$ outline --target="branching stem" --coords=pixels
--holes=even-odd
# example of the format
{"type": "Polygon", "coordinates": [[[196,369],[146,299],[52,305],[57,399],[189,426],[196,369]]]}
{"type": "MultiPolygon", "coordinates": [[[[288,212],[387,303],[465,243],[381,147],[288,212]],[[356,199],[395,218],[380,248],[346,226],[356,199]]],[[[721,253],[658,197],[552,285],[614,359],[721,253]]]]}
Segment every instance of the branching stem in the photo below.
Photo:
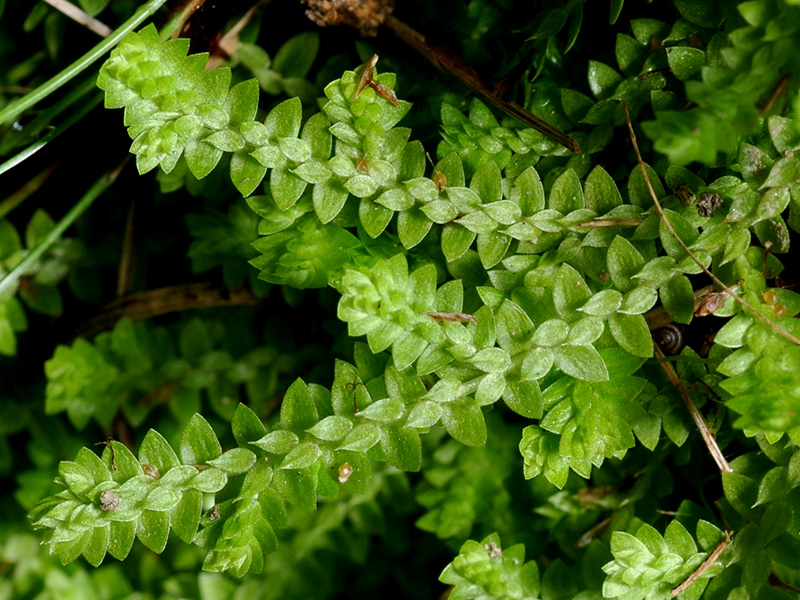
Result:
{"type": "Polygon", "coordinates": [[[592,228],[611,227],[636,227],[642,224],[645,220],[641,219],[598,219],[596,220],[588,221],[577,224],[578,227],[588,227],[592,228]]]}
{"type": "Polygon", "coordinates": [[[639,149],[626,103],[623,101],[622,105],[630,135],[631,140],[645,184],[661,219],[670,234],[678,243],[690,259],[720,287],[722,291],[727,293],[748,312],[752,314],[764,323],[779,335],[794,344],[800,345],[800,339],[785,330],[768,319],[745,300],[734,293],[732,289],[728,286],[698,260],[678,235],[666,215],[654,189],[646,169],[639,149]]]}
{"type": "Polygon", "coordinates": [[[685,580],[678,586],[671,590],[671,596],[676,597],[689,587],[703,575],[713,564],[730,544],[732,535],[730,531],[726,531],[724,537],[702,564],[685,580]]]}
{"type": "Polygon", "coordinates": [[[665,356],[658,344],[654,342],[655,355],[659,360],[659,364],[669,380],[680,396],[686,406],[712,457],[722,473],[733,472],[727,461],[724,457],[704,417],[697,408],[683,385],[672,364],[665,360],[665,356]]]}
{"type": "Polygon", "coordinates": [[[580,153],[580,146],[575,139],[536,116],[523,107],[513,102],[509,102],[500,97],[488,84],[484,82],[475,70],[456,54],[442,45],[429,43],[426,37],[392,15],[388,15],[383,24],[395,35],[420,53],[439,69],[455,77],[488,102],[524,124],[532,128],[575,153],[580,153]]]}
{"type": "Polygon", "coordinates": [[[89,29],[100,36],[105,38],[112,34],[112,30],[102,22],[92,17],[77,6],[65,0],[45,0],[46,3],[52,6],[66,16],[89,29]]]}

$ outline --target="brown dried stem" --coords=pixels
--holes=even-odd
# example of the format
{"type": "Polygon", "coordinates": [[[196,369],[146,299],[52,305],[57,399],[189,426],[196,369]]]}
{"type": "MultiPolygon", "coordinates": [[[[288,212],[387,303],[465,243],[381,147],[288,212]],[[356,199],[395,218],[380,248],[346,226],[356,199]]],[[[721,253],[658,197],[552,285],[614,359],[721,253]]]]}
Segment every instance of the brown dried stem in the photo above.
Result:
{"type": "Polygon", "coordinates": [[[117,286],[117,297],[122,297],[129,293],[132,286],[135,268],[135,237],[134,233],[135,227],[135,209],[136,201],[134,197],[131,201],[128,212],[120,262],[118,271],[117,286]]]}
{"type": "Polygon", "coordinates": [[[769,97],[759,109],[759,117],[762,117],[772,109],[780,98],[786,98],[787,94],[790,75],[786,74],[778,80],[771,92],[769,97]]]}
{"type": "Polygon", "coordinates": [[[35,192],[49,179],[59,166],[61,162],[56,162],[36,175],[19,189],[0,201],[0,220],[6,216],[26,199],[35,192]]]}
{"type": "MultiPolygon", "coordinates": [[[[254,16],[268,4],[272,0],[259,0],[221,37],[216,47],[230,58],[239,48],[241,44],[239,35],[246,25],[252,20],[254,16]]],[[[217,66],[221,66],[224,61],[223,57],[215,55],[210,57],[209,62],[213,66],[208,66],[207,70],[217,66]]]]}
{"type": "Polygon", "coordinates": [[[703,575],[713,564],[730,544],[732,534],[728,531],[726,531],[723,539],[700,566],[685,580],[678,586],[671,590],[671,596],[677,596],[689,587],[703,575]]]}
{"type": "Polygon", "coordinates": [[[437,321],[442,321],[460,323],[477,323],[477,318],[471,314],[459,312],[423,312],[422,314],[430,317],[437,321]]]}
{"type": "Polygon", "coordinates": [[[669,380],[680,396],[686,406],[712,457],[722,473],[733,472],[727,461],[724,457],[705,419],[695,405],[682,383],[671,363],[667,361],[665,356],[658,344],[654,342],[655,355],[659,360],[659,364],[669,380]]]}
{"type": "Polygon", "coordinates": [[[735,287],[729,287],[698,260],[678,235],[666,215],[653,187],[640,152],[626,103],[623,100],[622,105],[629,131],[630,137],[645,184],[661,219],[670,234],[677,242],[688,256],[703,272],[707,274],[722,291],[731,295],[734,300],[747,311],[764,323],[779,335],[794,344],[800,345],[800,340],[796,337],[771,321],[758,311],[744,299],[734,293],[735,287]]]}
{"type": "Polygon", "coordinates": [[[636,227],[642,224],[645,221],[642,219],[597,219],[576,224],[579,227],[588,227],[592,228],[611,227],[636,227]]]}
{"type": "Polygon", "coordinates": [[[104,307],[101,313],[81,324],[75,332],[75,337],[87,337],[108,329],[111,329],[118,320],[125,317],[135,321],[184,310],[224,306],[254,306],[262,302],[251,291],[241,286],[231,290],[221,285],[210,282],[173,286],[129,295],[118,299],[104,307]]]}
{"type": "Polygon", "coordinates": [[[75,5],[65,0],[45,0],[46,3],[50,5],[63,14],[89,29],[100,36],[105,38],[111,34],[112,30],[106,25],[100,21],[92,17],[75,5]]]}
{"type": "Polygon", "coordinates": [[[500,97],[464,60],[444,46],[429,42],[426,37],[392,15],[388,15],[384,24],[390,31],[421,54],[440,70],[453,76],[488,102],[526,125],[536,130],[575,153],[580,153],[580,148],[577,140],[539,118],[523,107],[513,102],[509,102],[500,97]]]}

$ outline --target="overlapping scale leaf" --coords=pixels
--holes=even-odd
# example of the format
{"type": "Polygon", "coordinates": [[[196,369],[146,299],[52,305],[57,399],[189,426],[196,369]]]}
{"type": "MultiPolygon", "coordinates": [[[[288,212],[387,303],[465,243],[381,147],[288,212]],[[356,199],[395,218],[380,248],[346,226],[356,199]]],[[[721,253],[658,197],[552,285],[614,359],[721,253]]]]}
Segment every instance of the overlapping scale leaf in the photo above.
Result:
{"type": "MultiPolygon", "coordinates": [[[[173,450],[156,432],[150,431],[140,449],[140,460],[136,459],[125,446],[117,442],[109,442],[102,459],[86,448],[81,450],[74,461],[65,461],[60,464],[57,482],[63,489],[60,493],[42,501],[31,513],[34,527],[45,531],[45,539],[51,550],[66,564],[82,554],[94,565],[100,564],[107,551],[120,560],[128,554],[135,535],[152,551],[162,552],[171,526],[180,530],[185,538],[191,539],[199,519],[200,504],[191,511],[184,500],[203,494],[211,496],[225,486],[227,479],[225,472],[207,464],[180,464],[173,450]]],[[[207,446],[217,438],[208,430],[213,439],[189,434],[184,443],[193,458],[208,454],[207,446]]],[[[204,419],[197,414],[194,420],[195,428],[209,428],[204,419]]]]}
{"type": "Polygon", "coordinates": [[[454,587],[451,595],[457,598],[471,599],[488,598],[509,598],[532,599],[538,598],[540,593],[540,578],[537,564],[533,561],[525,562],[524,558],[525,548],[520,544],[503,549],[497,534],[492,534],[479,542],[470,540],[463,544],[457,557],[444,570],[440,576],[440,581],[454,587]]]}
{"type": "MultiPolygon", "coordinates": [[[[697,527],[698,538],[704,542],[703,551],[698,551],[696,542],[679,521],[670,521],[663,537],[651,525],[642,524],[634,535],[620,531],[614,532],[611,539],[611,550],[614,560],[603,567],[606,577],[603,587],[603,596],[607,598],[624,598],[634,600],[646,598],[673,598],[672,590],[687,579],[704,561],[708,555],[723,538],[723,533],[708,522],[700,521],[697,527]]],[[[703,571],[686,592],[694,597],[699,597],[709,580],[721,572],[722,564],[716,561],[703,571]]]]}

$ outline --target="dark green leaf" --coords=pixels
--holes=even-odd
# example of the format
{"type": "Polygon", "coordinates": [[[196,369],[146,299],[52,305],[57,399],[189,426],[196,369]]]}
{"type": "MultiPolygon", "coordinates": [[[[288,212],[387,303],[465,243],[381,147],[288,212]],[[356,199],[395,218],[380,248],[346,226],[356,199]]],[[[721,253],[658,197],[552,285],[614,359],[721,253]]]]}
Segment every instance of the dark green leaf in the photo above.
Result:
{"type": "Polygon", "coordinates": [[[306,32],[292,37],[279,48],[273,60],[272,68],[286,78],[305,78],[309,71],[316,57],[319,47],[319,35],[315,32],[306,32]]]}
{"type": "Polygon", "coordinates": [[[200,414],[195,414],[188,423],[182,435],[180,448],[182,463],[188,465],[203,465],[220,456],[222,452],[218,439],[207,421],[200,414]]]}
{"type": "Polygon", "coordinates": [[[380,428],[380,444],[387,461],[393,466],[404,471],[418,471],[421,465],[421,446],[419,435],[415,429],[407,428],[391,425],[385,425],[380,428]]]}
{"type": "Polygon", "coordinates": [[[639,314],[635,315],[615,314],[609,318],[609,325],[611,333],[622,348],[635,356],[646,358],[653,356],[653,344],[647,324],[643,316],[639,314]]]}
{"type": "Polygon", "coordinates": [[[683,80],[692,79],[699,73],[701,68],[705,63],[705,52],[696,48],[688,47],[672,47],[667,49],[667,57],[671,71],[678,79],[683,80]]]}
{"type": "Polygon", "coordinates": [[[471,446],[483,446],[486,441],[486,426],[482,412],[478,404],[465,397],[442,405],[443,411],[441,419],[443,425],[450,435],[463,444],[471,446]]]}
{"type": "Polygon", "coordinates": [[[661,288],[660,295],[663,306],[676,322],[687,324],[691,322],[694,311],[694,298],[692,285],[686,276],[679,276],[671,279],[661,288]]]}

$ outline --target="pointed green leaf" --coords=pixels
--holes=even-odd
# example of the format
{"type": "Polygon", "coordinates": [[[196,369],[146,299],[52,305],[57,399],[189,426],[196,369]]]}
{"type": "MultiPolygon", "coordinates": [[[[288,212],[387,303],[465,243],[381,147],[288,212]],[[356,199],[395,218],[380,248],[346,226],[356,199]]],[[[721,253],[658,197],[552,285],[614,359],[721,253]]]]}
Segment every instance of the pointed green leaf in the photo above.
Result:
{"type": "Polygon", "coordinates": [[[195,414],[188,423],[182,435],[180,448],[182,464],[193,465],[203,465],[220,456],[222,452],[220,444],[213,430],[206,420],[200,414],[195,414]]]}

